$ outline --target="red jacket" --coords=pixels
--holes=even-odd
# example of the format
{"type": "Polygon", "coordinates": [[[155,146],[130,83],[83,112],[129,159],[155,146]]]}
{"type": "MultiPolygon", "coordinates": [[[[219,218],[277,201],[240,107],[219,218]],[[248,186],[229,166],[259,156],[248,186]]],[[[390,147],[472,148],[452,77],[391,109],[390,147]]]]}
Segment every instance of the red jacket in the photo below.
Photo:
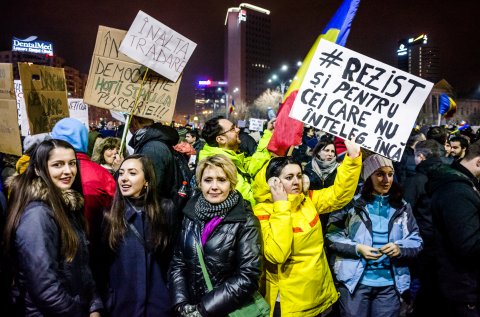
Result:
{"type": "Polygon", "coordinates": [[[110,209],[111,205],[116,189],[115,181],[112,175],[104,168],[90,159],[85,153],[77,152],[77,158],[79,162],[82,188],[85,201],[84,204],[84,213],[90,229],[90,233],[95,234],[94,231],[99,230],[103,216],[103,212],[110,209]]]}

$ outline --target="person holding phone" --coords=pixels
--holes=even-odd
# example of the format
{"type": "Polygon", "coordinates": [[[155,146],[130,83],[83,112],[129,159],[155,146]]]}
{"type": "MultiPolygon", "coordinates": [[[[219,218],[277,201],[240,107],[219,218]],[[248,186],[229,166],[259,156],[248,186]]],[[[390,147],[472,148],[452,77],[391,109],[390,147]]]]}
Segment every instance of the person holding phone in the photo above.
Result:
{"type": "Polygon", "coordinates": [[[104,139],[97,143],[93,150],[92,160],[100,165],[109,171],[113,175],[115,174],[123,160],[124,155],[119,154],[121,142],[120,138],[110,137],[104,139]]]}
{"type": "Polygon", "coordinates": [[[343,208],[353,197],[361,171],[361,154],[359,145],[352,141],[346,141],[348,155],[339,167],[333,185],[325,189],[308,191],[307,179],[303,177],[301,164],[292,157],[277,157],[270,160],[269,164],[260,171],[256,177],[253,187],[254,196],[257,202],[253,211],[260,221],[263,241],[266,273],[265,297],[271,308],[272,316],[323,316],[328,313],[332,304],[337,301],[338,297],[328,265],[323,245],[324,240],[319,215],[343,208]]]}
{"type": "Polygon", "coordinates": [[[421,250],[423,243],[410,205],[403,200],[402,191],[400,185],[394,181],[394,170],[392,161],[382,156],[376,154],[367,158],[363,164],[362,177],[365,181],[360,194],[356,196],[350,204],[342,210],[331,214],[326,236],[327,242],[335,257],[334,272],[339,283],[340,301],[340,312],[342,317],[380,317],[400,316],[400,300],[399,295],[409,289],[410,283],[410,276],[408,267],[405,260],[415,257],[421,250]]]}

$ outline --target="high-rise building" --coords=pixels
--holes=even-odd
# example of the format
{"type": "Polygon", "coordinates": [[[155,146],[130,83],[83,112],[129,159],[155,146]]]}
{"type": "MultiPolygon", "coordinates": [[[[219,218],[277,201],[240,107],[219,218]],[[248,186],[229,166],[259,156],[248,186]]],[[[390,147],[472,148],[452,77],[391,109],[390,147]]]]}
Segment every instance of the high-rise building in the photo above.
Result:
{"type": "Polygon", "coordinates": [[[223,115],[225,116],[227,109],[227,102],[226,98],[227,94],[226,90],[227,88],[227,83],[223,81],[201,80],[203,81],[199,81],[195,89],[195,114],[210,114],[210,116],[223,115]]]}
{"type": "Polygon", "coordinates": [[[428,44],[428,37],[425,33],[415,38],[403,39],[398,42],[397,56],[398,60],[398,68],[427,80],[436,84],[441,79],[440,64],[440,52],[438,48],[428,44]]]}
{"type": "Polygon", "coordinates": [[[270,71],[271,63],[271,40],[270,11],[250,4],[243,3],[237,8],[229,8],[227,12],[225,23],[226,28],[225,49],[225,79],[228,83],[228,90],[229,102],[233,98],[236,104],[245,103],[249,106],[266,88],[266,79],[270,71]]]}

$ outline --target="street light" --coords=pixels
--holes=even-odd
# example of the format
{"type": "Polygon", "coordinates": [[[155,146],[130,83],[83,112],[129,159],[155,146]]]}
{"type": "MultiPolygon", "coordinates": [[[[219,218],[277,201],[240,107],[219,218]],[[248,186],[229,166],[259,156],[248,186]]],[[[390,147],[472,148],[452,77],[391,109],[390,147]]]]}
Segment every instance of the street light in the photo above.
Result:
{"type": "Polygon", "coordinates": [[[267,81],[270,84],[277,82],[279,86],[281,94],[282,100],[283,100],[286,90],[291,83],[293,79],[289,78],[293,75],[291,74],[292,70],[295,71],[302,65],[302,61],[297,61],[297,62],[294,67],[289,67],[289,65],[288,64],[284,64],[279,68],[280,72],[278,73],[273,73],[267,81]]]}

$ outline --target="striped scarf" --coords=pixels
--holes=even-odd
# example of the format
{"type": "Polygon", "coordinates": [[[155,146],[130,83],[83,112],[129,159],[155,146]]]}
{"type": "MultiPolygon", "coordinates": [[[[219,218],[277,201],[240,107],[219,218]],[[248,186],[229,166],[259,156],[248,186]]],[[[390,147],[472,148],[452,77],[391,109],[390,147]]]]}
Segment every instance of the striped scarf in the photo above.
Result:
{"type": "Polygon", "coordinates": [[[205,199],[203,195],[200,195],[198,200],[195,205],[194,213],[197,219],[204,223],[215,217],[224,218],[229,211],[238,203],[239,199],[239,193],[236,191],[232,191],[224,201],[218,204],[212,204],[205,199]]]}

